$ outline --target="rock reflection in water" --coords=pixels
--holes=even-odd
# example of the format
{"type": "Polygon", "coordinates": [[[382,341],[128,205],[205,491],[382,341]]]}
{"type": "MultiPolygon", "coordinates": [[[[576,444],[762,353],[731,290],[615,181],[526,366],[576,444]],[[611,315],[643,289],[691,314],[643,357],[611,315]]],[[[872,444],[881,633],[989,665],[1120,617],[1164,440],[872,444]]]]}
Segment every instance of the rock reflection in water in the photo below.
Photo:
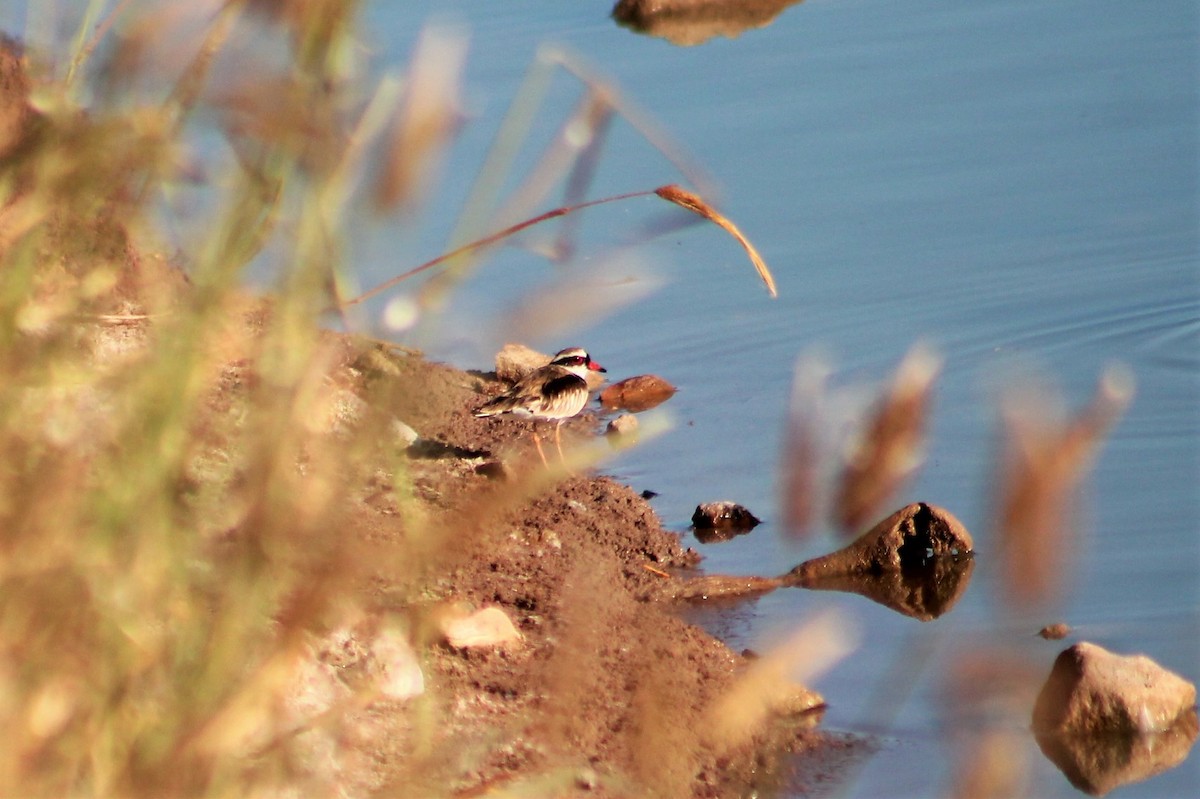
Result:
{"type": "Polygon", "coordinates": [[[822,557],[806,561],[779,578],[711,574],[688,579],[672,579],[650,591],[646,598],[664,601],[709,601],[718,597],[727,599],[759,595],[784,587],[842,591],[860,594],[900,613],[927,622],[949,611],[966,591],[974,566],[972,538],[958,520],[945,509],[922,501],[905,506],[883,520],[846,547],[822,557]]]}
{"type": "Polygon", "coordinates": [[[948,511],[936,505],[920,502],[905,506],[880,522],[849,545],[828,555],[801,563],[781,578],[782,584],[816,590],[835,590],[857,593],[905,615],[925,621],[939,617],[952,607],[965,591],[974,567],[972,538],[961,523],[948,511]]]}
{"type": "Polygon", "coordinates": [[[1041,750],[1077,789],[1094,796],[1103,795],[1120,786],[1145,780],[1178,766],[1186,759],[1195,741],[1200,724],[1196,710],[1192,709],[1166,731],[1154,734],[1060,734],[1036,732],[1036,740],[1041,750]]]}
{"type": "Polygon", "coordinates": [[[898,571],[866,572],[827,576],[797,576],[787,580],[786,585],[814,590],[832,590],[859,594],[899,613],[924,621],[934,620],[951,609],[965,592],[974,568],[974,559],[970,554],[956,558],[940,558],[921,566],[908,566],[898,571]]]}
{"type": "Polygon", "coordinates": [[[784,9],[802,0],[664,0],[619,0],[611,14],[618,23],[635,31],[661,37],[679,46],[690,46],[700,44],[716,36],[735,38],[747,29],[767,27],[784,9]]]}

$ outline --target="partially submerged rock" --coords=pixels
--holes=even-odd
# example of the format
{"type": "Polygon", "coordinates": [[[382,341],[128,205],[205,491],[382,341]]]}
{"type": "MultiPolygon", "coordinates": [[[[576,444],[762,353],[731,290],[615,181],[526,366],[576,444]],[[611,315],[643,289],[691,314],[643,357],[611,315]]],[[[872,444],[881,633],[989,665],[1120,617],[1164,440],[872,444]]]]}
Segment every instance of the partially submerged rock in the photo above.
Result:
{"type": "Polygon", "coordinates": [[[795,716],[812,713],[813,727],[820,720],[827,705],[823,695],[803,685],[796,683],[792,683],[783,686],[771,699],[771,712],[777,716],[795,716]]]}
{"type": "Polygon", "coordinates": [[[1071,627],[1064,623],[1060,622],[1044,626],[1037,634],[1045,640],[1061,640],[1071,633],[1071,627]]]}
{"type": "Polygon", "coordinates": [[[651,409],[663,403],[676,393],[676,388],[665,380],[655,375],[640,375],[622,380],[606,388],[599,396],[600,402],[605,408],[626,410],[635,413],[651,409]]]}
{"type": "Polygon", "coordinates": [[[1103,795],[1123,785],[1143,781],[1179,765],[1186,760],[1196,739],[1200,724],[1196,709],[1184,713],[1171,728],[1163,732],[1148,734],[1058,734],[1035,731],[1035,738],[1044,755],[1057,766],[1075,787],[1093,796],[1103,795]]]}
{"type": "MultiPolygon", "coordinates": [[[[850,546],[829,555],[805,562],[778,578],[711,574],[689,579],[674,578],[657,587],[651,599],[685,601],[737,598],[764,594],[782,586],[857,593],[905,615],[927,622],[951,609],[965,592],[974,568],[973,543],[965,529],[948,511],[926,503],[913,503],[888,517],[850,546]]],[[[721,532],[728,528],[700,526],[721,518],[736,503],[722,502],[699,506],[693,518],[697,538],[705,542],[734,536],[739,531],[721,532]]]]}
{"type": "Polygon", "coordinates": [[[848,546],[831,554],[804,562],[783,577],[789,584],[811,587],[816,579],[843,575],[897,571],[904,567],[920,567],[940,558],[965,558],[973,555],[973,542],[970,535],[959,521],[945,509],[921,501],[906,506],[880,522],[848,546]]]}
{"type": "Polygon", "coordinates": [[[611,15],[621,24],[634,30],[663,38],[679,46],[691,46],[700,44],[716,36],[735,38],[747,29],[764,27],[785,9],[801,0],[688,0],[618,0],[611,15]]]}
{"type": "Polygon", "coordinates": [[[756,517],[745,507],[732,501],[716,501],[698,505],[691,519],[693,525],[697,530],[706,529],[725,529],[737,531],[748,531],[759,524],[760,520],[756,517]]]}
{"type": "Polygon", "coordinates": [[[1196,705],[1196,689],[1194,684],[1159,665],[1145,655],[1128,656],[1116,654],[1090,642],[1081,642],[1065,650],[1058,656],[1035,704],[1033,718],[1034,729],[1059,733],[1112,733],[1141,734],[1165,731],[1196,705]]]}
{"type": "Polygon", "coordinates": [[[619,437],[629,436],[635,434],[638,428],[638,421],[636,417],[628,413],[624,413],[611,420],[606,429],[606,434],[610,436],[619,437]]]}

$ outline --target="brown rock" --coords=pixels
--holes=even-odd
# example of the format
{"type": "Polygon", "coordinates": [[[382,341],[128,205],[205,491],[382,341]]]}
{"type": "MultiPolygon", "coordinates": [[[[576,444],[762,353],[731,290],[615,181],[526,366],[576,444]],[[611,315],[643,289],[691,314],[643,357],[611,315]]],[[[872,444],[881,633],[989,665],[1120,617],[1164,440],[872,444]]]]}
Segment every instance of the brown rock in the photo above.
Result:
{"type": "Polygon", "coordinates": [[[970,535],[959,521],[945,509],[920,501],[906,506],[880,522],[848,546],[831,554],[804,562],[782,578],[793,585],[803,585],[815,579],[845,574],[892,571],[911,566],[923,566],[936,559],[946,557],[970,557],[973,553],[973,542],[970,535]]]}
{"type": "Polygon", "coordinates": [[[1082,733],[1112,732],[1121,733],[1151,733],[1168,729],[1197,702],[1195,685],[1176,674],[1163,668],[1145,655],[1127,656],[1116,654],[1092,643],[1081,642],[1062,652],[1056,660],[1050,674],[1037,699],[1033,713],[1033,724],[1036,729],[1053,732],[1082,733]]]}
{"type": "Polygon", "coordinates": [[[517,474],[511,465],[501,460],[493,460],[481,463],[475,467],[475,473],[493,480],[510,481],[516,479],[517,474]]]}
{"type": "Polygon", "coordinates": [[[511,383],[515,383],[533,371],[549,363],[551,356],[540,352],[521,344],[508,343],[496,354],[495,361],[496,374],[499,379],[511,383]]]}
{"type": "Polygon", "coordinates": [[[1061,640],[1071,633],[1071,628],[1068,624],[1060,623],[1051,624],[1044,627],[1037,634],[1044,639],[1051,640],[1061,640]]]}
{"type": "Polygon", "coordinates": [[[748,531],[759,524],[760,520],[756,517],[745,507],[731,501],[716,501],[698,505],[691,519],[693,526],[699,530],[704,529],[727,529],[741,531],[748,531]]]}
{"type": "Polygon", "coordinates": [[[1036,741],[1047,758],[1058,767],[1075,788],[1094,796],[1103,795],[1123,785],[1143,781],[1179,765],[1186,760],[1196,739],[1200,721],[1194,708],[1184,713],[1167,731],[1147,735],[1113,734],[1091,735],[1060,734],[1035,731],[1036,741]]]}
{"type": "Polygon", "coordinates": [[[735,38],[747,29],[764,27],[785,9],[802,0],[739,0],[735,3],[724,0],[618,0],[612,12],[613,17],[621,24],[634,30],[663,38],[679,46],[691,46],[700,44],[716,36],[735,38]]]}
{"type": "Polygon", "coordinates": [[[656,407],[671,397],[676,391],[675,387],[660,377],[653,375],[639,375],[618,382],[605,389],[600,395],[601,404],[606,408],[627,410],[636,413],[656,407]]]}

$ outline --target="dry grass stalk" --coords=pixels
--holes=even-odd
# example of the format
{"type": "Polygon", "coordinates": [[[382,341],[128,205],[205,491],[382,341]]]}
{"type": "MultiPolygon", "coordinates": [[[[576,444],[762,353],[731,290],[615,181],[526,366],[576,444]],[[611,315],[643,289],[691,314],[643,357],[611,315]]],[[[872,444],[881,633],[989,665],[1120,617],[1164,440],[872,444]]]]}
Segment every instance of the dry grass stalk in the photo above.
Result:
{"type": "Polygon", "coordinates": [[[490,221],[493,226],[508,225],[530,215],[539,204],[544,202],[556,185],[567,178],[567,193],[562,204],[568,206],[580,204],[588,186],[584,181],[590,174],[598,153],[596,149],[605,141],[605,132],[611,123],[613,112],[605,94],[588,86],[583,96],[560,126],[555,136],[525,178],[493,215],[490,221]]]}
{"type": "Polygon", "coordinates": [[[380,212],[387,212],[399,206],[409,210],[420,202],[424,189],[435,176],[442,154],[460,128],[463,118],[459,98],[467,48],[465,37],[426,29],[419,40],[412,58],[403,105],[387,143],[382,166],[373,190],[375,205],[380,212]]]}
{"type": "MultiPolygon", "coordinates": [[[[337,303],[340,309],[350,308],[410,278],[438,266],[443,268],[420,291],[420,305],[425,308],[439,305],[451,288],[467,276],[473,259],[483,250],[537,224],[607,202],[645,195],[638,192],[582,203],[597,166],[606,135],[615,114],[621,115],[687,176],[703,187],[712,182],[683,155],[681,149],[622,97],[617,90],[569,54],[550,49],[541,56],[514,104],[514,119],[506,120],[493,151],[482,171],[451,242],[477,237],[356,297],[337,303]],[[548,77],[546,65],[560,65],[577,77],[587,88],[586,93],[522,184],[496,210],[490,210],[502,181],[502,163],[506,163],[537,105],[532,96],[540,94],[548,77]],[[566,176],[565,204],[553,210],[515,223],[511,221],[525,216],[566,176]],[[490,235],[478,237],[479,219],[487,217],[489,225],[505,227],[490,235]]],[[[757,250],[730,221],[699,196],[670,185],[655,192],[717,224],[734,236],[745,248],[772,296],[776,295],[774,280],[757,250]]],[[[557,258],[567,257],[573,249],[574,224],[565,225],[552,254],[557,258]]]]}
{"type": "Polygon", "coordinates": [[[816,357],[806,357],[797,362],[784,434],[781,467],[780,499],[784,533],[795,538],[803,537],[809,530],[817,514],[820,447],[819,440],[821,405],[829,368],[816,357]]]}
{"type": "Polygon", "coordinates": [[[1005,799],[1012,797],[1029,796],[1031,764],[1028,756],[1029,746],[1024,733],[1019,734],[1010,729],[997,729],[975,736],[969,751],[959,752],[953,786],[949,794],[952,799],[1005,799]]]}
{"type": "Polygon", "coordinates": [[[1093,400],[1071,420],[1056,422],[1055,402],[1012,392],[1001,401],[1004,435],[995,500],[996,526],[1002,541],[1002,562],[1005,578],[1001,583],[1010,602],[1025,609],[1050,600],[1059,592],[1065,564],[1074,544],[1075,519],[1074,514],[1075,494],[1108,430],[1118,420],[1134,396],[1134,377],[1122,366],[1108,367],[1100,377],[1093,400]]]}
{"type": "Polygon", "coordinates": [[[726,694],[717,700],[710,712],[711,733],[715,745],[733,750],[745,745],[761,728],[770,717],[780,698],[795,686],[815,678],[851,653],[857,645],[857,635],[849,620],[833,612],[825,612],[809,620],[760,658],[749,665],[726,694]]]}
{"type": "Polygon", "coordinates": [[[559,337],[590,324],[622,308],[639,301],[655,292],[664,284],[663,280],[650,274],[629,254],[592,259],[596,272],[583,276],[568,274],[527,295],[502,317],[499,325],[509,337],[518,340],[559,337]],[[615,272],[622,274],[624,279],[616,281],[605,276],[615,272]]]}
{"type": "Polygon", "coordinates": [[[458,258],[492,246],[521,231],[545,221],[596,205],[645,195],[649,192],[635,192],[633,193],[591,201],[577,206],[557,208],[516,224],[441,255],[390,279],[357,296],[342,302],[340,308],[346,308],[357,305],[389,289],[410,278],[458,258]]]}
{"type": "Polygon", "coordinates": [[[558,65],[593,89],[602,93],[607,103],[649,143],[669,161],[680,174],[704,196],[717,196],[718,190],[716,182],[701,165],[688,155],[682,145],[655,121],[653,117],[626,97],[618,86],[602,77],[598,70],[585,62],[578,55],[557,47],[549,47],[540,52],[538,57],[549,63],[558,65]]]}
{"type": "Polygon", "coordinates": [[[837,488],[834,511],[837,522],[848,535],[858,533],[884,510],[884,505],[919,466],[923,456],[925,425],[933,384],[941,368],[941,359],[924,346],[919,345],[910,350],[898,367],[888,392],[880,398],[864,432],[849,454],[837,488]]]}
{"type": "MultiPolygon", "coordinates": [[[[440,303],[450,288],[469,274],[475,252],[462,243],[478,238],[482,230],[510,225],[529,214],[565,176],[564,205],[581,208],[605,140],[614,115],[619,115],[706,195],[714,193],[714,183],[650,117],[627,100],[614,85],[571,53],[553,47],[542,49],[521,86],[450,239],[455,246],[446,271],[432,278],[421,292],[423,305],[440,303]],[[585,95],[563,123],[557,135],[516,190],[501,203],[498,198],[507,173],[528,133],[556,68],[564,69],[586,87],[585,95]]],[[[550,256],[559,260],[573,253],[574,223],[565,223],[550,256]]]]}
{"type": "MultiPolygon", "coordinates": [[[[587,95],[587,106],[584,110],[586,125],[582,131],[580,151],[567,177],[563,200],[565,205],[574,205],[583,202],[593,181],[614,115],[612,102],[607,93],[593,88],[587,95]]],[[[573,256],[580,223],[580,217],[572,216],[564,219],[557,241],[551,250],[553,257],[560,261],[568,260],[573,256]]]]}
{"type": "Polygon", "coordinates": [[[724,229],[738,241],[746,251],[751,261],[771,296],[776,297],[777,291],[774,279],[765,262],[751,243],[732,222],[718,212],[701,197],[676,185],[667,185],[654,190],[658,196],[697,214],[724,229]]]}
{"type": "Polygon", "coordinates": [[[732,224],[709,206],[702,198],[677,186],[669,185],[650,191],[633,192],[599,199],[572,206],[562,206],[513,225],[441,255],[390,279],[355,297],[341,302],[339,307],[346,308],[357,305],[419,274],[454,261],[458,258],[492,246],[526,229],[550,220],[603,204],[655,194],[675,204],[689,209],[729,231],[743,244],[772,296],[776,296],[774,280],[766,266],[753,247],[732,224]]]}
{"type": "MultiPolygon", "coordinates": [[[[0,525],[5,531],[5,558],[0,574],[0,681],[11,701],[0,706],[0,793],[8,795],[159,795],[270,792],[305,781],[287,766],[294,753],[286,746],[251,764],[238,743],[271,738],[299,634],[321,623],[331,601],[366,564],[357,549],[326,534],[340,524],[348,476],[378,464],[381,433],[372,423],[336,443],[309,422],[328,413],[331,395],[325,380],[337,358],[318,346],[316,287],[314,280],[292,283],[292,291],[254,324],[238,318],[240,268],[265,240],[282,204],[280,192],[261,192],[254,179],[234,180],[197,263],[195,290],[167,292],[154,287],[152,266],[182,285],[179,273],[140,255],[130,231],[143,220],[142,199],[178,177],[172,153],[185,135],[182,120],[191,104],[204,102],[200,89],[237,15],[221,13],[176,91],[182,114],[124,96],[118,114],[103,106],[80,110],[61,81],[40,88],[46,98],[37,138],[25,142],[20,161],[0,163],[6,181],[23,169],[22,198],[5,206],[11,239],[0,255],[0,371],[8,389],[0,399],[0,525]],[[128,327],[131,344],[120,358],[100,362],[97,341],[123,336],[128,327]]],[[[297,172],[302,148],[281,147],[283,137],[270,130],[263,138],[265,176],[285,188],[281,175],[297,172]]],[[[293,253],[299,263],[314,263],[330,251],[302,238],[293,253]]],[[[324,196],[319,185],[315,194],[294,200],[304,213],[324,196]]]]}

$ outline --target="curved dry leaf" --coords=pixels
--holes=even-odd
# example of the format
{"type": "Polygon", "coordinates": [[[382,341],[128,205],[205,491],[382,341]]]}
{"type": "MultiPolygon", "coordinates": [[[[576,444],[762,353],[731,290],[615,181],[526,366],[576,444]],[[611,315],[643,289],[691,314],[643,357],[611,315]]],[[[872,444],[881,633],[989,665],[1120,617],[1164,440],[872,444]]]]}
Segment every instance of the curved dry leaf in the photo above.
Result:
{"type": "Polygon", "coordinates": [[[765,262],[751,243],[732,222],[714,209],[699,196],[676,185],[672,184],[656,188],[655,195],[699,215],[724,229],[738,241],[744,248],[771,296],[776,297],[777,291],[774,279],[765,262]]]}

